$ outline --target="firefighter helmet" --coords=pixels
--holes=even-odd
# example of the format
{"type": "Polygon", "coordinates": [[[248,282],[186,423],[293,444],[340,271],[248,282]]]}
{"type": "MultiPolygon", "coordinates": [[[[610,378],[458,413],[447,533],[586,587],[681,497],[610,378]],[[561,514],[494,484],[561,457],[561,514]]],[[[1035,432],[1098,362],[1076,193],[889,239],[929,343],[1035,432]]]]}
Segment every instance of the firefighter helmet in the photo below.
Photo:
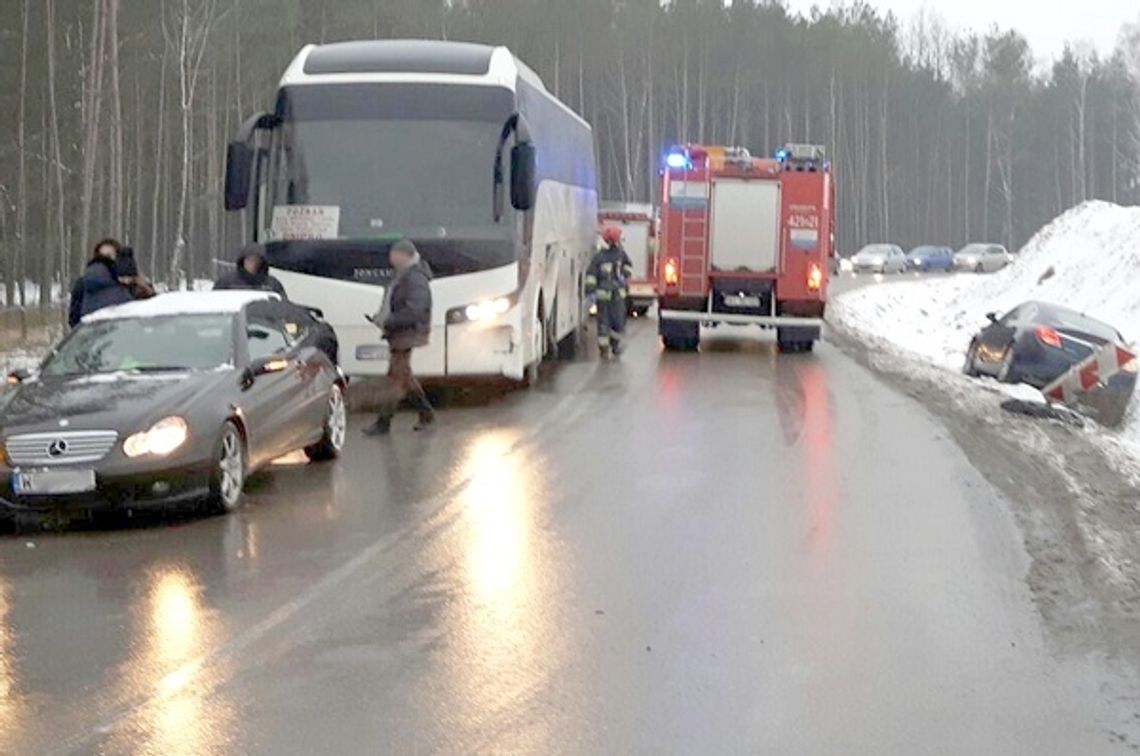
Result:
{"type": "Polygon", "coordinates": [[[602,232],[602,238],[605,243],[611,245],[621,243],[623,236],[623,232],[618,226],[606,226],[602,232]]]}

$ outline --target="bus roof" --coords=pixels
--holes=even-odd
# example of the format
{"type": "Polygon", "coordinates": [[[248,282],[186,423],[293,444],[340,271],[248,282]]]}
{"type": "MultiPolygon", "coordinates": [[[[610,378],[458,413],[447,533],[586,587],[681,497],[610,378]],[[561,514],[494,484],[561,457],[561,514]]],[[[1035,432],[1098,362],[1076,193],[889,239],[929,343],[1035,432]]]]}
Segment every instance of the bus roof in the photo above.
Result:
{"type": "Polygon", "coordinates": [[[480,84],[505,87],[514,92],[520,79],[545,92],[546,87],[536,73],[513,55],[507,48],[462,42],[408,39],[341,42],[322,45],[307,45],[296,57],[283,76],[281,86],[320,83],[377,83],[386,82],[460,84],[480,84]]]}

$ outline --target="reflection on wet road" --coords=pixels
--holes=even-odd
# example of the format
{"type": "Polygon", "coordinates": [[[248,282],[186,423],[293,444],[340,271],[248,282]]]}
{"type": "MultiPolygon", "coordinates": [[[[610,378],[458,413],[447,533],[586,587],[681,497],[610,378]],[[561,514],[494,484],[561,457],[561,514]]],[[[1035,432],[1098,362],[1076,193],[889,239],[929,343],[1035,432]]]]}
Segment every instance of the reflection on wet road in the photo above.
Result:
{"type": "Polygon", "coordinates": [[[0,540],[0,753],[284,754],[341,753],[1114,753],[1122,746],[1108,737],[1136,708],[1105,697],[1106,672],[1097,660],[1056,657],[1023,582],[1027,562],[1008,509],[926,411],[824,345],[816,356],[779,358],[767,344],[713,338],[700,355],[659,355],[649,322],[641,322],[623,362],[562,365],[539,389],[451,402],[438,430],[377,440],[356,437],[337,465],[281,464],[251,483],[248,507],[236,515],[161,527],[0,540]]]}

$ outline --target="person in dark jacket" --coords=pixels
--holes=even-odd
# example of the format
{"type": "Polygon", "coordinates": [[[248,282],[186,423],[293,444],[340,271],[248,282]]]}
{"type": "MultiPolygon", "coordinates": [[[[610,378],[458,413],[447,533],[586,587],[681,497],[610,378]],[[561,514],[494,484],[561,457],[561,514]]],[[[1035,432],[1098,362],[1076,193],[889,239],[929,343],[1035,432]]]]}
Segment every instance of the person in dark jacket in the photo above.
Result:
{"type": "Polygon", "coordinates": [[[219,277],[213,288],[217,290],[237,289],[270,291],[276,293],[283,299],[287,299],[286,291],[280,281],[269,273],[270,268],[261,245],[254,243],[245,246],[236,261],[234,271],[219,277]]]}
{"type": "MultiPolygon", "coordinates": [[[[106,307],[122,304],[132,300],[130,287],[132,280],[121,276],[116,266],[116,261],[120,248],[119,243],[112,239],[104,239],[95,245],[93,256],[86,267],[81,280],[73,290],[73,295],[78,292],[81,298],[77,309],[73,301],[71,311],[78,309],[80,317],[90,314],[106,307]]],[[[70,312],[69,321],[74,313],[70,312]]]]}
{"type": "Polygon", "coordinates": [[[384,404],[376,421],[364,430],[366,435],[383,435],[390,431],[391,423],[400,402],[406,398],[411,400],[419,415],[415,430],[427,429],[435,420],[434,410],[423,389],[413,373],[411,363],[412,349],[428,345],[431,328],[432,298],[430,283],[432,276],[430,268],[420,256],[414,244],[408,240],[402,240],[393,244],[389,252],[389,260],[396,274],[386,289],[380,310],[369,319],[381,329],[384,338],[389,344],[389,359],[388,384],[384,404]]]}
{"type": "Polygon", "coordinates": [[[604,229],[602,235],[607,247],[595,255],[588,269],[585,281],[587,294],[595,297],[597,305],[597,329],[599,350],[603,359],[612,354],[617,357],[621,353],[627,310],[628,282],[633,273],[632,262],[621,245],[622,231],[617,227],[611,226],[604,229]]]}
{"type": "Polygon", "coordinates": [[[156,296],[155,287],[149,279],[140,272],[132,247],[125,246],[120,249],[116,258],[116,270],[121,281],[128,285],[133,299],[147,299],[156,296]]]}

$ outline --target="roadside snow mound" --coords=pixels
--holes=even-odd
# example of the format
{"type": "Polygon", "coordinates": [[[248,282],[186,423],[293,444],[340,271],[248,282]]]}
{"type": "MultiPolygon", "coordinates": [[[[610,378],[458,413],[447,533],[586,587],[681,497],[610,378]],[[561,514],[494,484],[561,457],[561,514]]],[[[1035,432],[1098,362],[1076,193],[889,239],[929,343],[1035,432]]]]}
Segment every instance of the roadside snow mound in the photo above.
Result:
{"type": "MultiPolygon", "coordinates": [[[[1090,201],[1074,207],[1043,228],[1023,247],[1014,264],[992,275],[962,274],[947,278],[920,280],[865,287],[837,297],[829,307],[829,320],[839,327],[893,353],[955,372],[961,371],[971,337],[986,324],[986,312],[1002,313],[1027,300],[1040,300],[1068,306],[1114,325],[1131,345],[1140,340],[1140,207],[1127,208],[1100,201],[1090,201]]],[[[1127,444],[1133,457],[1140,460],[1140,413],[1137,409],[1138,396],[1117,438],[1127,444]]]]}
{"type": "Polygon", "coordinates": [[[1096,317],[1118,328],[1129,342],[1140,340],[1140,208],[1127,208],[1100,201],[1090,201],[1071,209],[1042,229],[1024,246],[1014,264],[992,275],[963,274],[948,278],[866,287],[844,295],[834,300],[828,314],[832,321],[897,351],[955,371],[962,367],[970,339],[985,323],[986,312],[1004,312],[1026,300],[1040,300],[1062,304],[1096,317]]]}

